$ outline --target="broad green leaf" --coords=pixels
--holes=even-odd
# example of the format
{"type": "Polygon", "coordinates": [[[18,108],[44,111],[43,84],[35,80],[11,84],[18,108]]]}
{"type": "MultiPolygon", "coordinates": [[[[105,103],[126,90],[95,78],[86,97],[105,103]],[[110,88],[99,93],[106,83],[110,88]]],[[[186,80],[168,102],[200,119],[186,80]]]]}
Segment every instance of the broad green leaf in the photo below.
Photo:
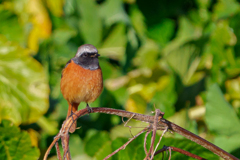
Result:
{"type": "Polygon", "coordinates": [[[109,34],[103,42],[102,46],[99,49],[99,53],[103,56],[104,56],[117,60],[122,60],[124,56],[126,44],[127,42],[127,38],[125,34],[126,30],[126,28],[124,24],[120,23],[121,24],[116,25],[109,34]]]}
{"type": "Polygon", "coordinates": [[[140,47],[136,54],[136,55],[133,60],[133,63],[134,65],[139,67],[140,68],[148,68],[152,69],[156,66],[157,60],[158,55],[159,57],[159,49],[157,44],[152,40],[148,39],[144,45],[140,47]]]}
{"type": "Polygon", "coordinates": [[[126,87],[123,87],[119,88],[115,90],[110,90],[110,91],[114,96],[118,104],[119,103],[120,105],[124,105],[129,97],[127,90],[127,88],[126,87]]]}
{"type": "Polygon", "coordinates": [[[237,134],[235,135],[228,137],[230,136],[217,136],[214,140],[215,145],[216,145],[221,148],[228,152],[231,152],[235,150],[235,149],[239,149],[240,147],[240,138],[239,140],[240,134],[237,134]]]}
{"type": "Polygon", "coordinates": [[[105,158],[107,156],[112,153],[111,144],[111,142],[109,141],[103,144],[105,145],[102,146],[100,150],[97,151],[99,152],[96,152],[94,157],[92,158],[95,160],[101,160],[105,158]]]}
{"type": "Polygon", "coordinates": [[[47,82],[47,78],[45,73],[40,63],[30,56],[29,50],[22,48],[17,44],[12,42],[7,41],[7,39],[0,35],[0,99],[1,102],[0,107],[0,119],[8,119],[18,125],[22,123],[28,124],[36,122],[48,109],[48,96],[49,90],[47,82]]]}
{"type": "Polygon", "coordinates": [[[77,2],[77,6],[79,10],[79,13],[81,18],[79,21],[79,29],[85,41],[85,43],[94,45],[95,47],[99,46],[102,39],[102,22],[98,10],[99,12],[99,8],[97,6],[95,1],[93,0],[78,0],[77,2]]]}
{"type": "Polygon", "coordinates": [[[198,47],[192,44],[188,44],[176,49],[169,53],[169,54],[166,58],[166,59],[169,64],[178,75],[180,76],[182,81],[185,85],[189,85],[189,82],[191,78],[197,69],[198,66],[200,62],[200,56],[199,58],[200,51],[198,47]]]}
{"type": "Polygon", "coordinates": [[[130,16],[132,24],[135,30],[138,34],[141,39],[144,40],[146,39],[147,26],[146,26],[144,17],[140,10],[136,7],[138,6],[133,5],[135,6],[131,6],[130,11],[130,16]]]}
{"type": "Polygon", "coordinates": [[[26,45],[26,41],[27,39],[25,33],[24,35],[24,30],[23,26],[21,26],[18,22],[18,17],[8,10],[4,10],[0,8],[0,23],[1,21],[0,30],[0,34],[3,34],[7,39],[11,41],[15,41],[21,44],[22,45],[26,45]],[[10,26],[12,27],[9,27],[10,26]]]}
{"type": "Polygon", "coordinates": [[[63,45],[67,43],[69,40],[71,38],[77,34],[76,30],[74,30],[71,28],[65,27],[67,28],[63,28],[54,30],[52,37],[53,37],[53,41],[57,44],[59,45],[63,45]]]}
{"type": "MultiPolygon", "coordinates": [[[[143,149],[143,140],[142,143],[139,143],[139,139],[144,140],[141,138],[142,137],[138,138],[133,141],[128,145],[127,145],[125,149],[120,151],[112,157],[112,160],[137,160],[137,158],[140,159],[144,159],[145,153],[143,149]]],[[[127,138],[118,138],[112,141],[112,150],[114,151],[120,147],[124,144],[130,139],[127,138]]]]}
{"type": "Polygon", "coordinates": [[[227,20],[223,20],[218,22],[216,27],[215,29],[212,33],[210,41],[210,52],[213,56],[212,64],[213,63],[214,64],[211,69],[212,75],[212,80],[213,82],[217,82],[222,85],[227,78],[227,74],[219,69],[222,68],[229,66],[229,69],[225,71],[230,75],[232,74],[236,74],[236,76],[239,72],[239,67],[235,65],[236,63],[236,57],[234,57],[233,49],[229,47],[227,49],[226,46],[233,46],[237,43],[237,39],[232,29],[230,28],[227,20]]]}
{"type": "Polygon", "coordinates": [[[240,134],[240,122],[235,112],[232,107],[225,99],[218,85],[216,84],[212,84],[214,85],[210,86],[207,92],[206,114],[206,115],[205,119],[210,130],[220,135],[232,136],[232,135],[236,134],[240,134]]]}
{"type": "Polygon", "coordinates": [[[13,125],[10,121],[5,120],[4,119],[0,125],[0,159],[5,160],[36,160],[39,158],[40,154],[38,148],[34,147],[31,146],[31,141],[30,137],[28,133],[24,131],[20,131],[20,129],[13,125]]]}
{"type": "Polygon", "coordinates": [[[124,9],[123,1],[121,0],[106,0],[108,1],[104,1],[104,3],[100,5],[99,9],[99,13],[104,20],[105,25],[108,27],[109,27],[115,23],[117,22],[121,22],[126,24],[130,24],[130,22],[129,18],[124,9]]]}
{"type": "Polygon", "coordinates": [[[164,47],[173,35],[174,31],[174,29],[175,25],[173,20],[168,19],[164,19],[162,22],[154,26],[153,26],[150,28],[148,30],[149,37],[153,39],[157,42],[162,46],[164,47]]]}
{"type": "Polygon", "coordinates": [[[104,146],[108,144],[110,139],[108,133],[104,132],[98,132],[94,134],[86,140],[85,144],[85,148],[84,148],[86,153],[90,156],[92,157],[97,156],[97,157],[100,156],[100,157],[105,153],[101,153],[102,148],[104,148],[109,149],[104,146]],[[95,155],[98,153],[100,155],[95,155]]]}
{"type": "Polygon", "coordinates": [[[178,48],[187,42],[198,39],[202,34],[202,28],[200,27],[195,26],[188,18],[184,17],[180,17],[179,22],[179,28],[177,32],[176,38],[169,42],[163,50],[163,53],[164,55],[168,55],[171,51],[176,50],[178,50],[178,48]]]}
{"type": "MultiPolygon", "coordinates": [[[[163,138],[160,144],[159,149],[160,149],[164,146],[162,145],[168,146],[172,146],[185,150],[189,152],[210,160],[219,160],[219,157],[210,151],[192,141],[185,139],[184,140],[182,139],[164,138],[163,138]]],[[[189,157],[177,152],[172,151],[172,160],[193,160],[193,158],[189,157]]],[[[166,157],[166,154],[165,155],[166,157]]]]}

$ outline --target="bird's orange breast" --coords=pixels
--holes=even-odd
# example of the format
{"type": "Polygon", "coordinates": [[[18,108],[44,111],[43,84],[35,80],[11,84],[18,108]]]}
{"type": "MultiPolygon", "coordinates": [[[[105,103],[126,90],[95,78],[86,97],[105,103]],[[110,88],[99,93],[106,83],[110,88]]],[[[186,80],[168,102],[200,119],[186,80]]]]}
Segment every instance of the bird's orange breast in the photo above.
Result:
{"type": "Polygon", "coordinates": [[[101,93],[103,86],[102,73],[100,68],[95,70],[93,70],[85,69],[71,61],[63,71],[62,74],[61,84],[60,87],[61,87],[61,91],[65,99],[70,103],[77,103],[84,102],[89,103],[95,101],[97,98],[101,93]]]}

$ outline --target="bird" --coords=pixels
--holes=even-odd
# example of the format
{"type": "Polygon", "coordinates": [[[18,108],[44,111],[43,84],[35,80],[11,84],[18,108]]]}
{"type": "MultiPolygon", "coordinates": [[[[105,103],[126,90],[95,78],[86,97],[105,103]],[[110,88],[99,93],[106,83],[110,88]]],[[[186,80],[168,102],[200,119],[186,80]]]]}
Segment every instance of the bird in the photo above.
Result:
{"type": "MultiPolygon", "coordinates": [[[[69,106],[68,107],[68,111],[66,119],[70,117],[76,112],[78,111],[78,107],[81,102],[85,102],[87,105],[88,113],[92,112],[92,108],[89,107],[88,103],[94,102],[100,95],[103,89],[103,84],[102,71],[100,67],[98,57],[100,56],[97,49],[93,45],[89,44],[84,44],[79,47],[75,56],[69,60],[62,71],[60,86],[61,91],[63,96],[67,101],[69,106]]],[[[75,121],[70,128],[68,132],[72,133],[76,130],[77,122],[75,121]]]]}

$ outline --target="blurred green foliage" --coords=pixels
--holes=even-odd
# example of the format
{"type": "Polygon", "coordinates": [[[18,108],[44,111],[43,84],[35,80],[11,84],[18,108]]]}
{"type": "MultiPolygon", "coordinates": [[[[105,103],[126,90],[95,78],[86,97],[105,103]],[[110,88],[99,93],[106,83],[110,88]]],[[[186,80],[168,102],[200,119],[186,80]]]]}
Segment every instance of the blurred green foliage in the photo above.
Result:
{"type": "MultiPolygon", "coordinates": [[[[0,159],[19,159],[24,155],[25,159],[38,159],[40,150],[40,160],[52,141],[66,116],[68,106],[60,91],[61,70],[69,59],[73,57],[79,46],[86,43],[94,44],[101,54],[100,65],[103,71],[104,89],[101,95],[91,106],[116,108],[139,113],[150,114],[156,107],[164,112],[167,119],[210,141],[234,155],[240,158],[240,75],[240,20],[240,3],[236,0],[175,0],[169,1],[145,0],[95,0],[0,0],[0,122],[0,159]],[[19,143],[19,147],[15,148],[15,143],[19,143]],[[25,131],[20,131],[16,126],[25,131]]],[[[70,147],[73,159],[101,159],[126,142],[131,135],[127,127],[123,127],[121,118],[113,115],[91,114],[78,119],[78,125],[82,127],[70,136],[70,147]]],[[[181,148],[208,159],[219,159],[214,154],[178,135],[167,134],[163,139],[159,147],[169,145],[181,148]]],[[[144,159],[143,139],[141,135],[124,150],[115,155],[111,159],[144,159]]],[[[172,159],[192,159],[177,153],[173,153],[172,159]]],[[[145,123],[132,121],[129,125],[145,127],[145,123]]],[[[50,153],[51,160],[57,159],[54,148],[50,153]]],[[[82,103],[79,108],[84,108],[86,104],[82,103]]],[[[136,134],[139,129],[132,129],[136,134]]]]}

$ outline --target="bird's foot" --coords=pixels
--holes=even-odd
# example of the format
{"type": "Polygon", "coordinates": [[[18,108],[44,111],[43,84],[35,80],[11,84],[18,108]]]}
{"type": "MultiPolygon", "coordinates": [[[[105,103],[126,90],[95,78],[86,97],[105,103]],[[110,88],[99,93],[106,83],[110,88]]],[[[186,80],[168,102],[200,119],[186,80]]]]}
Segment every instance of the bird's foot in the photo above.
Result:
{"type": "Polygon", "coordinates": [[[73,122],[74,122],[73,115],[77,116],[77,114],[75,114],[75,113],[71,111],[71,113],[69,117],[71,117],[73,122]]]}
{"type": "Polygon", "coordinates": [[[86,107],[88,111],[88,113],[92,113],[93,111],[94,110],[90,107],[89,107],[88,103],[86,107]]]}

